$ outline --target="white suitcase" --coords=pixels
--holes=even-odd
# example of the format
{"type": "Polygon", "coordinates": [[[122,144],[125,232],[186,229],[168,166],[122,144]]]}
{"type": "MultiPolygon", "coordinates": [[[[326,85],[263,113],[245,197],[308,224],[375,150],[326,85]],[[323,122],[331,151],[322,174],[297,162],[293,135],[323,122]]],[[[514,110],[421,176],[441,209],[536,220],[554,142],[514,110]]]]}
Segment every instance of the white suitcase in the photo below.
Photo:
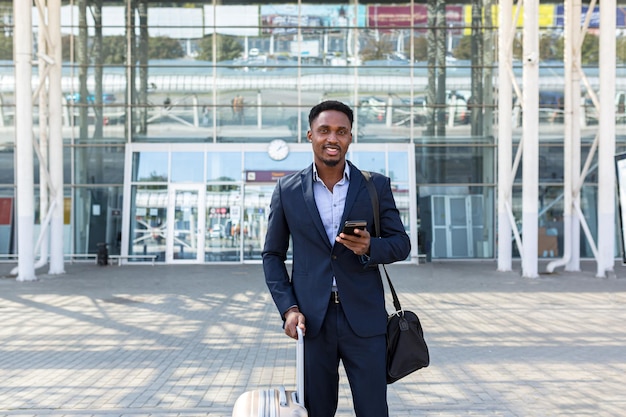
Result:
{"type": "Polygon", "coordinates": [[[284,386],[274,389],[259,389],[243,393],[235,402],[233,410],[232,417],[307,417],[308,413],[304,406],[304,343],[301,329],[297,328],[298,333],[296,363],[296,391],[286,390],[284,386]]]}

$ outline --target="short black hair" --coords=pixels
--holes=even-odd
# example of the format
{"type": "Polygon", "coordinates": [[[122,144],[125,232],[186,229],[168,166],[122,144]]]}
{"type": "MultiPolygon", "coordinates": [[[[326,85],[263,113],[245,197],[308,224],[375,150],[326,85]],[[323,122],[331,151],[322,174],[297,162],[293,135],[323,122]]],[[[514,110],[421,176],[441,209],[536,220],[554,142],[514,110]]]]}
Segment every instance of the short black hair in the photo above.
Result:
{"type": "Polygon", "coordinates": [[[318,117],[321,112],[329,110],[335,110],[344,113],[348,117],[350,124],[351,128],[353,123],[354,117],[353,110],[347,105],[339,101],[333,100],[328,100],[320,103],[316,105],[310,110],[309,117],[309,126],[312,126],[313,121],[318,117]]]}

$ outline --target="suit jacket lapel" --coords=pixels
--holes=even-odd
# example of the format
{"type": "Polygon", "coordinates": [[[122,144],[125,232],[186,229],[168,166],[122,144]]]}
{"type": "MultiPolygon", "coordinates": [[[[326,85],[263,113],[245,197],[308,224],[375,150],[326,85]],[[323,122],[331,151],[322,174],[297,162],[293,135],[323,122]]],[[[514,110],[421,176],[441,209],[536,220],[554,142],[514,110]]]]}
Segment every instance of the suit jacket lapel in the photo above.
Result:
{"type": "Polygon", "coordinates": [[[316,204],[313,189],[313,171],[312,165],[307,169],[303,170],[301,174],[301,181],[304,198],[309,215],[315,225],[315,227],[322,237],[322,241],[324,242],[331,248],[327,235],[316,204]]]}

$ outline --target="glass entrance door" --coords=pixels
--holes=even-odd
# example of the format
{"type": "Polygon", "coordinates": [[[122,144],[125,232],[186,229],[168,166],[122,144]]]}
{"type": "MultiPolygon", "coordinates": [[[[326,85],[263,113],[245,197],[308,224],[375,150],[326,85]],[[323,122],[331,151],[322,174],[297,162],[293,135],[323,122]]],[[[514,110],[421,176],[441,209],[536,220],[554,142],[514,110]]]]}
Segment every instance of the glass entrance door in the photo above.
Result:
{"type": "Polygon", "coordinates": [[[205,217],[205,194],[203,185],[171,185],[169,189],[168,198],[166,251],[166,263],[198,263],[204,261],[205,217]]]}
{"type": "Polygon", "coordinates": [[[472,258],[478,249],[479,242],[482,242],[482,231],[484,227],[483,218],[483,197],[479,195],[462,195],[458,196],[436,195],[432,197],[432,220],[434,241],[433,242],[433,257],[440,258],[472,258]]]}
{"type": "MultiPolygon", "coordinates": [[[[243,257],[244,261],[262,260],[261,254],[264,244],[265,235],[267,227],[267,221],[269,214],[269,208],[272,194],[276,184],[248,184],[245,189],[243,219],[243,257]]],[[[288,255],[291,256],[291,251],[288,255]]]]}

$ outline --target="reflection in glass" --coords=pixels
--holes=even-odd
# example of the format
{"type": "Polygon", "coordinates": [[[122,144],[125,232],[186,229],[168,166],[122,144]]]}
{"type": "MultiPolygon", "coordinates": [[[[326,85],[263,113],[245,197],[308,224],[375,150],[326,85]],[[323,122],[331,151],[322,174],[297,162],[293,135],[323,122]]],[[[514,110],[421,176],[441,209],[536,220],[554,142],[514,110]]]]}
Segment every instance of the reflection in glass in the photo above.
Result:
{"type": "Polygon", "coordinates": [[[425,254],[428,261],[432,258],[484,258],[493,256],[492,226],[490,221],[494,204],[492,187],[431,187],[423,186],[419,188],[418,211],[418,249],[420,254],[425,254]]]}
{"type": "Polygon", "coordinates": [[[241,253],[242,235],[243,231],[241,227],[241,188],[237,185],[210,185],[206,187],[206,217],[205,248],[205,261],[210,262],[218,262],[222,261],[237,262],[241,260],[241,253]]]}
{"type": "Polygon", "coordinates": [[[129,244],[129,255],[157,255],[157,261],[165,261],[165,249],[167,233],[167,204],[168,194],[166,186],[158,187],[150,187],[132,186],[131,213],[131,218],[129,244]]]}
{"type": "MultiPolygon", "coordinates": [[[[120,254],[121,245],[122,215],[122,205],[123,187],[100,187],[94,186],[92,187],[77,187],[73,189],[73,205],[72,210],[74,225],[73,229],[67,228],[66,233],[68,234],[65,244],[66,252],[79,254],[96,253],[99,244],[104,243],[108,245],[109,254],[120,254]],[[69,234],[70,229],[74,231],[73,238],[73,249],[71,249],[69,234]]],[[[72,200],[69,194],[70,190],[66,189],[64,213],[64,223],[69,226],[70,222],[70,205],[72,200]]]]}
{"type": "Polygon", "coordinates": [[[198,252],[198,225],[199,221],[198,214],[198,192],[193,190],[175,190],[174,218],[173,247],[173,259],[181,259],[196,260],[198,252]]]}
{"type": "Polygon", "coordinates": [[[147,182],[162,181],[168,181],[168,152],[135,152],[133,155],[133,170],[132,181],[143,181],[147,182]]]}
{"type": "Polygon", "coordinates": [[[241,162],[242,158],[240,152],[207,152],[207,181],[240,181],[242,176],[241,162]]]}
{"type": "Polygon", "coordinates": [[[493,183],[495,162],[494,157],[494,148],[490,147],[470,146],[460,146],[456,147],[449,146],[445,147],[416,147],[416,180],[418,184],[451,183],[461,184],[468,183],[493,183]]]}
{"type": "Polygon", "coordinates": [[[171,182],[203,182],[204,154],[199,152],[171,152],[171,182]]]}
{"type": "MultiPolygon", "coordinates": [[[[244,260],[260,260],[267,226],[267,219],[269,215],[269,207],[272,193],[274,189],[274,185],[247,185],[245,190],[244,201],[243,223],[242,224],[243,230],[242,234],[243,238],[243,255],[244,260]]],[[[290,256],[291,252],[287,255],[290,256]]]]}
{"type": "Polygon", "coordinates": [[[11,238],[13,234],[15,205],[15,195],[14,197],[15,190],[12,188],[0,188],[0,254],[4,254],[15,253],[17,249],[16,246],[16,242],[11,238]]]}
{"type": "MultiPolygon", "coordinates": [[[[540,184],[539,189],[538,234],[538,257],[543,258],[556,258],[563,255],[564,243],[564,238],[563,234],[564,230],[563,215],[564,210],[563,201],[563,185],[558,185],[540,184]]],[[[517,219],[521,219],[523,210],[522,203],[522,187],[517,185],[513,187],[512,200],[512,208],[513,216],[517,219]]],[[[519,249],[515,243],[513,245],[513,257],[519,257],[519,249]]],[[[592,252],[586,252],[585,245],[581,245],[581,257],[592,252]]],[[[521,220],[517,220],[517,224],[518,232],[522,233],[521,220]]],[[[594,219],[594,223],[589,225],[591,230],[595,234],[596,228],[594,219]]],[[[595,218],[595,212],[591,206],[587,213],[590,214],[595,218]]],[[[584,204],[584,192],[585,186],[583,188],[581,204],[584,204]]],[[[590,187],[591,192],[595,192],[596,187],[590,187]]]]}
{"type": "Polygon", "coordinates": [[[409,182],[408,161],[408,156],[406,152],[388,152],[388,164],[389,168],[388,175],[391,179],[392,182],[400,181],[409,182]]]}
{"type": "MultiPolygon", "coordinates": [[[[81,147],[75,148],[74,159],[75,166],[74,173],[76,184],[123,184],[124,165],[125,161],[123,146],[100,146],[98,147],[81,147]]],[[[71,165],[70,148],[64,149],[64,177],[68,183],[71,176],[71,165]]]]}
{"type": "Polygon", "coordinates": [[[392,183],[393,194],[396,204],[398,210],[406,232],[410,234],[413,227],[413,222],[411,221],[410,210],[410,202],[409,198],[410,194],[409,189],[409,183],[404,183],[398,184],[392,183]]]}
{"type": "MultiPolygon", "coordinates": [[[[14,174],[15,172],[15,162],[14,149],[12,146],[8,146],[5,148],[0,147],[0,184],[14,184],[15,180],[14,174]]],[[[5,139],[0,136],[0,140],[5,139]]],[[[35,172],[38,172],[38,169],[35,169],[35,172]]]]}
{"type": "Polygon", "coordinates": [[[385,157],[386,156],[385,152],[364,152],[361,151],[357,152],[351,152],[348,157],[359,169],[384,174],[386,174],[385,157]]]}

